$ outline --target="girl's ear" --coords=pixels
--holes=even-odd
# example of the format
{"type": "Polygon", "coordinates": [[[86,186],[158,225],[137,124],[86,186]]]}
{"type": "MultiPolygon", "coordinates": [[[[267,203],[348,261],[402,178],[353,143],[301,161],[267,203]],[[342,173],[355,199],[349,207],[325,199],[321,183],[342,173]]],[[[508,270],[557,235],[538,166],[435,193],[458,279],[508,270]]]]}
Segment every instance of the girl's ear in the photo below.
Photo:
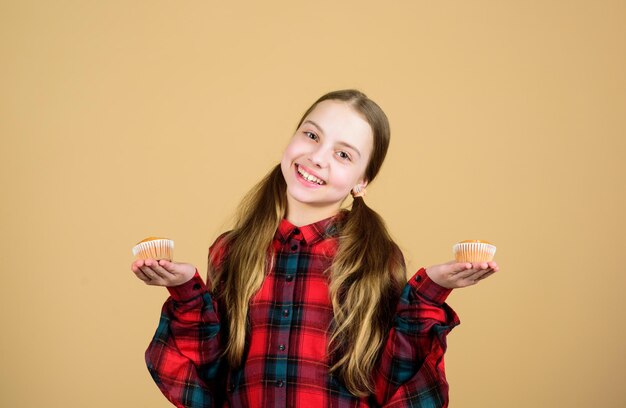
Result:
{"type": "Polygon", "coordinates": [[[351,193],[353,197],[362,197],[365,195],[366,191],[365,187],[366,187],[368,183],[366,179],[362,179],[364,180],[359,181],[355,187],[351,190],[351,193]]]}

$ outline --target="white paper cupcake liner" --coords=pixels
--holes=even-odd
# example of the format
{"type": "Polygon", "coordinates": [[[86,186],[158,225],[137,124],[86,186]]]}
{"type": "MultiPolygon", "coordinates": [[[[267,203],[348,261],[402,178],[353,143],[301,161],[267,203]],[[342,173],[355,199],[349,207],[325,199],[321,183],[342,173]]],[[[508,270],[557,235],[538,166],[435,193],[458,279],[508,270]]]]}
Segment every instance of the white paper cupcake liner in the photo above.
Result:
{"type": "Polygon", "coordinates": [[[133,255],[138,259],[160,259],[173,260],[173,255],[174,241],[169,239],[158,239],[139,243],[132,248],[133,255]]]}
{"type": "Polygon", "coordinates": [[[485,243],[458,243],[453,246],[453,253],[457,262],[485,262],[493,260],[496,252],[496,247],[493,245],[485,243]]]}

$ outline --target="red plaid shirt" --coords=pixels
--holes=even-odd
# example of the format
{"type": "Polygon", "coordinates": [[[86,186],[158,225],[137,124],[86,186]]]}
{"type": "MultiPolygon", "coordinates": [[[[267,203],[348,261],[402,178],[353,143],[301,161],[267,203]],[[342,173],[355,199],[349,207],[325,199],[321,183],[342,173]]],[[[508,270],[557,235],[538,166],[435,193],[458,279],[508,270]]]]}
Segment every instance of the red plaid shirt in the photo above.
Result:
{"type": "Polygon", "coordinates": [[[398,301],[396,316],[374,375],[376,393],[367,398],[359,398],[349,393],[339,380],[330,374],[327,348],[333,313],[329,295],[327,271],[337,247],[337,224],[330,218],[307,226],[297,227],[283,219],[274,238],[275,263],[257,294],[253,297],[249,311],[249,333],[243,366],[232,370],[221,355],[225,338],[221,334],[224,306],[213,297],[198,273],[192,280],[178,287],[168,288],[171,295],[164,305],[156,333],[146,352],[146,361],[151,375],[165,396],[177,407],[364,407],[375,406],[398,407],[445,407],[448,403],[448,387],[445,377],[443,356],[446,348],[446,334],[460,322],[454,311],[444,303],[450,291],[432,282],[422,268],[408,281],[398,301]]]}

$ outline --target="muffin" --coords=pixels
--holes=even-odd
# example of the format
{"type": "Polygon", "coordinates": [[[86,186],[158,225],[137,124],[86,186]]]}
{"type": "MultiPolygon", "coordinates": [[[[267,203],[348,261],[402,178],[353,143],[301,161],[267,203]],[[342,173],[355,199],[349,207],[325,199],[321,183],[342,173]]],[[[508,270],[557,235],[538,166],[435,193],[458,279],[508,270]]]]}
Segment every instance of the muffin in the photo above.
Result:
{"type": "Polygon", "coordinates": [[[453,252],[456,262],[485,262],[492,261],[496,251],[496,247],[487,241],[477,240],[466,240],[458,243],[453,246],[453,252]]]}
{"type": "Polygon", "coordinates": [[[153,237],[149,237],[139,242],[132,248],[132,252],[136,259],[154,259],[158,260],[163,259],[170,261],[173,259],[173,253],[174,243],[172,240],[165,238],[153,237]]]}

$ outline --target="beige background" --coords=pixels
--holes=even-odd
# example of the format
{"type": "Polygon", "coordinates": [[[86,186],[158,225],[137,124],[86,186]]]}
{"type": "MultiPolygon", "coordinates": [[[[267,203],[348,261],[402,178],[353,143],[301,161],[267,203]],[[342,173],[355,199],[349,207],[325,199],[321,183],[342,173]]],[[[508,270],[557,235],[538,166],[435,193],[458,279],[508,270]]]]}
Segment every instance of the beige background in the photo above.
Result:
{"type": "Polygon", "coordinates": [[[0,2],[0,100],[1,266],[0,407],[169,407],[146,371],[142,355],[154,331],[166,290],[143,285],[130,271],[132,244],[153,233],[176,239],[176,257],[206,268],[206,248],[227,227],[238,200],[278,159],[301,114],[321,93],[352,86],[363,90],[383,107],[392,122],[392,145],[381,175],[368,190],[367,202],[383,215],[413,268],[448,260],[453,242],[474,237],[496,242],[501,273],[475,287],[456,291],[448,300],[463,322],[450,336],[446,363],[453,407],[626,407],[624,256],[626,148],[626,4],[622,1],[503,1],[267,2],[228,5],[224,2],[28,1],[0,2]]]}

